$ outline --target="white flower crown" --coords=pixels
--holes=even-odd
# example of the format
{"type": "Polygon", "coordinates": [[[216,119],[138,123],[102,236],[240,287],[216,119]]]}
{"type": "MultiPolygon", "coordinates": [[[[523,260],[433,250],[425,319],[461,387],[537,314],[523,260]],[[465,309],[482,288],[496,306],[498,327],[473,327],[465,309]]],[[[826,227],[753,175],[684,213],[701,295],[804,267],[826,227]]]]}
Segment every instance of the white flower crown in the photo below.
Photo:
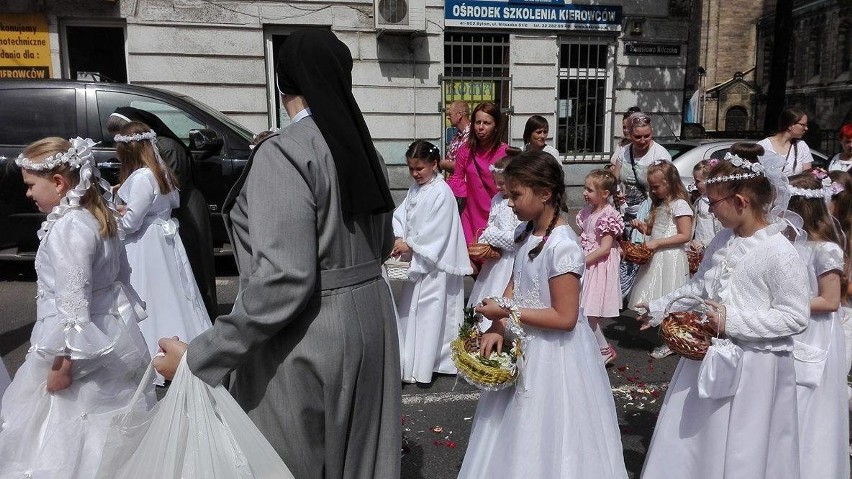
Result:
{"type": "Polygon", "coordinates": [[[92,146],[96,145],[96,142],[88,138],[84,139],[78,137],[69,140],[72,146],[65,152],[60,152],[45,158],[41,161],[35,162],[21,154],[16,158],[15,163],[20,168],[31,171],[46,171],[51,170],[61,165],[66,164],[74,169],[78,169],[87,161],[93,158],[92,146]]]}
{"type": "Polygon", "coordinates": [[[156,133],[152,130],[142,133],[138,133],[131,135],[115,135],[113,139],[115,142],[128,143],[132,141],[150,140],[151,141],[155,140],[157,137],[156,133]]]}
{"type": "Polygon", "coordinates": [[[811,199],[818,198],[827,200],[845,190],[841,184],[833,181],[827,176],[821,179],[821,183],[822,187],[818,189],[809,189],[790,186],[789,189],[791,196],[798,196],[811,199]]]}
{"type": "Polygon", "coordinates": [[[496,167],[492,164],[493,165],[489,165],[489,171],[493,173],[499,174],[503,174],[505,170],[504,168],[500,168],[496,167]]]}
{"type": "Polygon", "coordinates": [[[751,171],[751,173],[740,173],[709,178],[705,180],[705,184],[709,184],[733,181],[737,181],[755,178],[759,176],[765,176],[765,168],[760,162],[750,162],[735,154],[729,152],[725,154],[723,159],[736,167],[746,169],[751,171]]]}

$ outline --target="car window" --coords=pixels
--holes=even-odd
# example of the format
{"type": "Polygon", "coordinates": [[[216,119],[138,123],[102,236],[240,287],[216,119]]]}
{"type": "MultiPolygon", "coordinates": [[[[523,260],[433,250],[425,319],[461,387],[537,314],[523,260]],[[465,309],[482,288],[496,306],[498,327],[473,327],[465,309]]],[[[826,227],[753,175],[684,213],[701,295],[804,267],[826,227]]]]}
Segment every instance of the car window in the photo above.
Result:
{"type": "Polygon", "coordinates": [[[128,106],[147,111],[156,115],[188,146],[189,142],[189,130],[194,129],[204,129],[208,126],[188,113],[160,100],[136,94],[107,91],[97,91],[97,97],[98,109],[104,143],[112,144],[112,140],[106,128],[108,116],[119,107],[128,106]]]}
{"type": "Polygon", "coordinates": [[[688,151],[695,148],[695,145],[681,144],[663,144],[663,147],[668,151],[672,158],[674,160],[688,151]]]}
{"type": "Polygon", "coordinates": [[[705,159],[723,159],[725,155],[729,151],[730,147],[726,146],[727,147],[717,148],[718,149],[708,151],[709,154],[705,154],[705,159]]]}
{"type": "Polygon", "coordinates": [[[49,136],[59,136],[65,138],[71,138],[79,135],[76,117],[76,94],[73,88],[54,89],[50,88],[33,88],[29,89],[0,89],[0,117],[3,121],[0,131],[0,144],[19,145],[26,145],[38,139],[49,136]]]}

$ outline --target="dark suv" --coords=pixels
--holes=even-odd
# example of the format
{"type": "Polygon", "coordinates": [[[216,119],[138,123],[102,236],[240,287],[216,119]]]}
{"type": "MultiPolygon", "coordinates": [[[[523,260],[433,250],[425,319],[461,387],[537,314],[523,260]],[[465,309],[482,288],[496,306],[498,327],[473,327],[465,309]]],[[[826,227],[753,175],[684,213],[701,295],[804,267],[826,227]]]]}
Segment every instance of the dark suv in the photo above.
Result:
{"type": "Polygon", "coordinates": [[[9,166],[26,145],[45,136],[87,137],[99,142],[94,148],[95,157],[103,176],[113,184],[117,183],[119,164],[115,156],[114,144],[106,129],[106,119],[117,107],[130,106],[154,113],[188,145],[194,157],[194,182],[205,198],[210,209],[214,244],[218,253],[223,253],[227,240],[220,212],[223,201],[245,165],[250,151],[251,132],[219,112],[187,96],[163,90],[125,84],[51,80],[0,80],[0,155],[9,159],[0,161],[0,259],[19,259],[32,258],[38,246],[36,232],[44,216],[25,195],[25,190],[19,171],[9,166]]]}

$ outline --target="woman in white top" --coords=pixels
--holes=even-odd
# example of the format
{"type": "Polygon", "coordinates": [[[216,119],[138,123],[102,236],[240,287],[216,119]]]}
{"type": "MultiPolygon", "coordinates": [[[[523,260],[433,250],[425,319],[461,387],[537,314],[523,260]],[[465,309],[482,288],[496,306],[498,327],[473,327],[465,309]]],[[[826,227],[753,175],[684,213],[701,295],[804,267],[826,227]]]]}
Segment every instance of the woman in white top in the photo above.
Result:
{"type": "Polygon", "coordinates": [[[786,162],[783,171],[788,177],[811,169],[813,159],[810,148],[802,139],[808,128],[808,117],[805,112],[796,108],[791,108],[783,111],[779,117],[777,133],[758,142],[768,154],[774,153],[786,158],[786,162]]]}
{"type": "Polygon", "coordinates": [[[537,115],[533,115],[526,121],[523,137],[524,144],[523,151],[543,151],[558,159],[560,158],[560,153],[555,147],[551,146],[546,143],[549,131],[549,124],[544,117],[537,115]]]}

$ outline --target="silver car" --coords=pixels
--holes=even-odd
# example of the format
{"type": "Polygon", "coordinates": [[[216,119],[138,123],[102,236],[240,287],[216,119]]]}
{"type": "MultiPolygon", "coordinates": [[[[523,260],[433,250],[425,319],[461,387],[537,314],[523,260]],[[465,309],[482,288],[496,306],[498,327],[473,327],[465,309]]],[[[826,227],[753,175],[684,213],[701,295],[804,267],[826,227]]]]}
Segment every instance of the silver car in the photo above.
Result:
{"type": "MultiPolygon", "coordinates": [[[[694,140],[685,140],[673,142],[661,142],[660,144],[668,150],[683,182],[686,187],[693,183],[692,171],[695,165],[704,159],[722,159],[734,143],[741,142],[756,142],[756,140],[740,139],[698,139],[694,140]]],[[[823,153],[811,150],[814,160],[814,166],[825,167],[828,163],[828,158],[823,153]]]]}

